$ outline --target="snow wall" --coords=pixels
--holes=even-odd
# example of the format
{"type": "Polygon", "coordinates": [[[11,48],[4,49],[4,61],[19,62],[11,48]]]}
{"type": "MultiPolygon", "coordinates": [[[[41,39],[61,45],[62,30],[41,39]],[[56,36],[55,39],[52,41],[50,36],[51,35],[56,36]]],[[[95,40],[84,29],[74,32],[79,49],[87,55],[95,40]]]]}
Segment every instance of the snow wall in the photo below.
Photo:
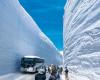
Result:
{"type": "Polygon", "coordinates": [[[65,6],[64,23],[64,30],[63,28],[64,37],[63,35],[64,41],[64,56],[65,66],[68,66],[70,73],[72,73],[76,76],[72,79],[72,78],[69,80],[100,80],[100,0],[68,0],[65,6]]]}
{"type": "Polygon", "coordinates": [[[54,45],[53,44],[41,31],[38,27],[38,26],[34,21],[27,13],[20,4],[18,0],[0,0],[0,75],[7,73],[18,71],[20,66],[20,58],[23,56],[28,55],[32,55],[39,56],[45,59],[46,64],[51,64],[51,63],[55,64],[59,64],[60,57],[58,52],[54,45]]]}

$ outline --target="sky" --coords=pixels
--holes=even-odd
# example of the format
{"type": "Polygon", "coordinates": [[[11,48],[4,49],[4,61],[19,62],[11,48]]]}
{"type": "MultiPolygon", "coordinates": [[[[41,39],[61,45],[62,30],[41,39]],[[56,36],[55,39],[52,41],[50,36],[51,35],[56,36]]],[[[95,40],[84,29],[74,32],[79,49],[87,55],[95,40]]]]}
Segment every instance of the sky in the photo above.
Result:
{"type": "Polygon", "coordinates": [[[66,0],[19,0],[22,5],[32,18],[33,18],[40,28],[49,38],[54,44],[58,49],[58,50],[62,50],[63,48],[63,18],[64,10],[64,6],[66,2],[66,0]]]}

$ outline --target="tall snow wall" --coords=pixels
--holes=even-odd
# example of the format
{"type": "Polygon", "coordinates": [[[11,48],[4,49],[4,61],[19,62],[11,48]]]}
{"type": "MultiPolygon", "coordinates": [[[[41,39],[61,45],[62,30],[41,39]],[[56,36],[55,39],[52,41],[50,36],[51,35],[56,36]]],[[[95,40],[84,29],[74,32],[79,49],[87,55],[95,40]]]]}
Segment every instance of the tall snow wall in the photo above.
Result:
{"type": "Polygon", "coordinates": [[[68,0],[65,6],[64,23],[63,35],[64,41],[64,56],[65,66],[68,66],[70,73],[72,73],[77,77],[69,80],[100,80],[100,0],[68,0]]]}
{"type": "Polygon", "coordinates": [[[20,66],[20,58],[27,55],[32,55],[39,56],[45,59],[46,64],[59,64],[59,54],[57,50],[53,44],[41,31],[38,27],[38,26],[35,22],[27,13],[20,4],[18,0],[0,0],[0,75],[12,72],[18,71],[20,66]]]}

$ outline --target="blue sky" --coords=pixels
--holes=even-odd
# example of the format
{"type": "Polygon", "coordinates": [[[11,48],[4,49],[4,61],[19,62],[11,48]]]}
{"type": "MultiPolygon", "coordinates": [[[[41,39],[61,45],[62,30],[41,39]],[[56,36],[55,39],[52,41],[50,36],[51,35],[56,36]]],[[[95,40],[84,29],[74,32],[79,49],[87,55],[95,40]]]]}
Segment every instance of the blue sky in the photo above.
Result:
{"type": "Polygon", "coordinates": [[[55,45],[58,49],[58,50],[62,50],[63,48],[63,18],[64,10],[64,6],[66,2],[66,0],[19,0],[22,5],[25,9],[36,22],[39,26],[40,28],[49,38],[55,45]]]}

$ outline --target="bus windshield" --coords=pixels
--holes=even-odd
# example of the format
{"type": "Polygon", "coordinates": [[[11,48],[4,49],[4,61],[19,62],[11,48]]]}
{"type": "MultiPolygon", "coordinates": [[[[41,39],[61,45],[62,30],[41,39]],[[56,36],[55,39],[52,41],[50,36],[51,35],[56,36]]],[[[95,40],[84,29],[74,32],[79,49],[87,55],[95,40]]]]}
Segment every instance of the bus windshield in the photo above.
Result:
{"type": "Polygon", "coordinates": [[[24,67],[31,67],[29,66],[33,67],[38,63],[44,63],[44,59],[38,58],[25,58],[25,57],[21,59],[21,66],[24,67]]]}

